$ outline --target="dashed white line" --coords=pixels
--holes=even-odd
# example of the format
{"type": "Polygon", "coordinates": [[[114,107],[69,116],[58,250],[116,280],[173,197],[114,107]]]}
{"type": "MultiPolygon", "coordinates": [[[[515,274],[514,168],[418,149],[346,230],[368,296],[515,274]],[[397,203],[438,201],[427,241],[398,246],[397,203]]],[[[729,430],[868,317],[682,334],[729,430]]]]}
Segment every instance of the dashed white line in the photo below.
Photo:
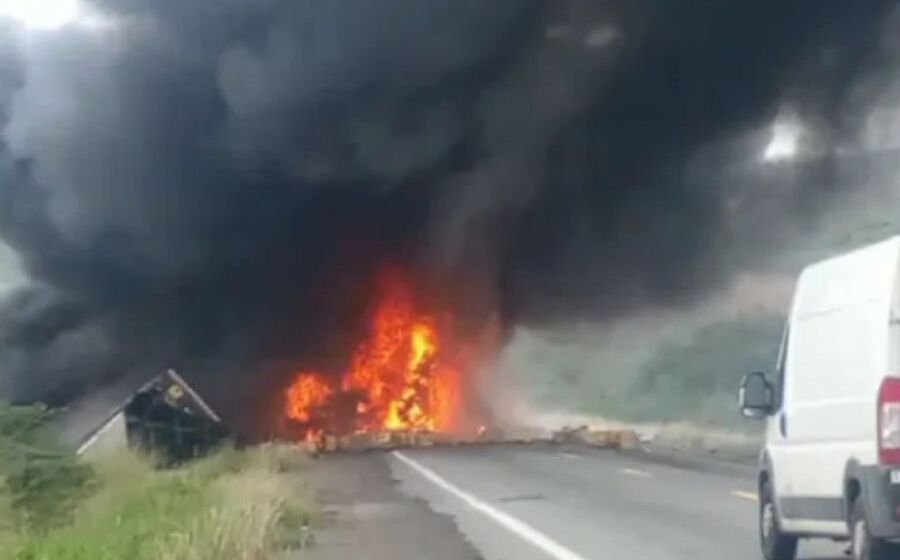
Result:
{"type": "Polygon", "coordinates": [[[731,492],[732,496],[746,500],[757,502],[758,500],[758,496],[756,493],[743,491],[739,490],[735,490],[731,492]]]}
{"type": "Polygon", "coordinates": [[[626,468],[622,468],[620,472],[627,475],[638,477],[642,477],[646,478],[648,477],[652,477],[652,474],[648,472],[636,469],[626,468]]]}
{"type": "Polygon", "coordinates": [[[556,560],[588,560],[555,541],[551,538],[528,524],[490,505],[457,487],[433,471],[398,451],[394,451],[393,456],[420,474],[426,479],[442,489],[458,498],[469,506],[490,518],[556,560]]]}
{"type": "Polygon", "coordinates": [[[566,458],[571,459],[578,459],[582,457],[578,455],[573,453],[563,452],[561,455],[566,458]]]}

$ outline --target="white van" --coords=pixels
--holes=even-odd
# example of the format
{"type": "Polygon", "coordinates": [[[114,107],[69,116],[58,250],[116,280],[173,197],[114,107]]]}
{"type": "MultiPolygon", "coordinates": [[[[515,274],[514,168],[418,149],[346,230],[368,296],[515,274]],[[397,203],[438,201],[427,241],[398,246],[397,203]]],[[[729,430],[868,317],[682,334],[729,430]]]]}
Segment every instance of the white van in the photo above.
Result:
{"type": "Polygon", "coordinates": [[[775,371],[771,378],[759,372],[746,375],[740,387],[740,403],[744,415],[766,418],[765,444],[760,455],[759,489],[761,546],[767,560],[794,560],[799,538],[818,537],[850,540],[853,557],[860,560],[900,558],[900,523],[900,274],[900,237],[896,237],[810,266],[802,272],[796,288],[775,371]]]}

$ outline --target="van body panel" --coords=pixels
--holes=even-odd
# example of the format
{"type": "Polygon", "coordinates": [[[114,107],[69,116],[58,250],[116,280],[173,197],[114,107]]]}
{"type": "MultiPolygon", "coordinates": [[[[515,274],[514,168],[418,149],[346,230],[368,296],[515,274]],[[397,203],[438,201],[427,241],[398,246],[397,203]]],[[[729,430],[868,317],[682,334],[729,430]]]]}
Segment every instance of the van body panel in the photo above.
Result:
{"type": "Polygon", "coordinates": [[[876,432],[876,404],[878,389],[887,367],[887,308],[866,300],[859,303],[852,302],[834,311],[806,316],[795,317],[791,326],[791,340],[787,362],[785,416],[788,471],[791,483],[790,494],[802,496],[841,496],[846,459],[854,458],[865,465],[877,461],[876,432]]]}
{"type": "Polygon", "coordinates": [[[799,277],[785,331],[776,374],[777,409],[769,417],[766,428],[766,452],[769,458],[777,509],[785,530],[797,533],[846,536],[844,488],[848,463],[876,467],[878,463],[878,392],[885,375],[900,375],[900,296],[897,276],[900,269],[900,236],[807,267],[799,277]]]}
{"type": "Polygon", "coordinates": [[[787,532],[803,535],[828,536],[838,538],[847,537],[847,527],[844,521],[837,522],[833,521],[802,520],[785,518],[781,520],[782,529],[787,532]]]}

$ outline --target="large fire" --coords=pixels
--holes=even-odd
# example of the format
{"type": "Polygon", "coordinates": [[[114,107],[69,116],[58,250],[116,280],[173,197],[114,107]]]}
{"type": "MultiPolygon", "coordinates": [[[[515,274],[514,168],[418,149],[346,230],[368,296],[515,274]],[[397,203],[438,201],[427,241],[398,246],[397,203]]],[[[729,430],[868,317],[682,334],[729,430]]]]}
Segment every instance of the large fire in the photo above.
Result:
{"type": "Polygon", "coordinates": [[[357,347],[352,356],[348,370],[337,380],[316,372],[300,372],[286,392],[286,414],[291,420],[308,425],[307,437],[313,437],[324,429],[316,423],[316,417],[328,417],[328,411],[342,410],[346,414],[349,401],[352,420],[349,429],[356,432],[389,431],[445,431],[451,427],[460,399],[460,375],[448,351],[442,345],[439,324],[434,316],[417,310],[408,286],[401,276],[395,273],[383,275],[378,300],[371,318],[368,335],[357,347]]]}
{"type": "Polygon", "coordinates": [[[311,409],[323,403],[331,396],[333,392],[330,386],[322,380],[314,373],[300,373],[295,381],[287,391],[287,414],[289,418],[302,422],[309,422],[311,409]]]}

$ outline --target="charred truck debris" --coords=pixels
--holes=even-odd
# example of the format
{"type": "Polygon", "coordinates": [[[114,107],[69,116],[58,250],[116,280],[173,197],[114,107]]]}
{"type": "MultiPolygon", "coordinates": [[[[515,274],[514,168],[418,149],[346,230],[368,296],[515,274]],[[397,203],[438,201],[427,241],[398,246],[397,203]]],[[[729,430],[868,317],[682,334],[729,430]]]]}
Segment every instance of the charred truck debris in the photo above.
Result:
{"type": "Polygon", "coordinates": [[[123,446],[127,446],[148,452],[168,462],[180,462],[204,455],[225,441],[230,434],[219,417],[185,380],[172,370],[168,370],[145,385],[114,411],[107,419],[85,438],[78,448],[79,454],[123,446]]]}
{"type": "Polygon", "coordinates": [[[390,431],[479,433],[494,426],[473,388],[513,327],[605,320],[645,308],[686,304],[764,257],[786,235],[813,224],[831,201],[860,182],[859,170],[892,160],[894,152],[861,156],[871,112],[897,77],[896,48],[900,27],[896,1],[656,0],[329,0],[87,0],[84,18],[57,30],[33,33],[9,21],[0,26],[0,233],[28,279],[0,301],[0,396],[16,402],[42,400],[60,407],[139,371],[177,368],[222,418],[193,398],[169,402],[168,387],[150,386],[126,407],[131,439],[185,453],[217,437],[223,423],[244,436],[313,439],[390,431]],[[770,149],[772,123],[788,113],[804,132],[770,149]]]}

